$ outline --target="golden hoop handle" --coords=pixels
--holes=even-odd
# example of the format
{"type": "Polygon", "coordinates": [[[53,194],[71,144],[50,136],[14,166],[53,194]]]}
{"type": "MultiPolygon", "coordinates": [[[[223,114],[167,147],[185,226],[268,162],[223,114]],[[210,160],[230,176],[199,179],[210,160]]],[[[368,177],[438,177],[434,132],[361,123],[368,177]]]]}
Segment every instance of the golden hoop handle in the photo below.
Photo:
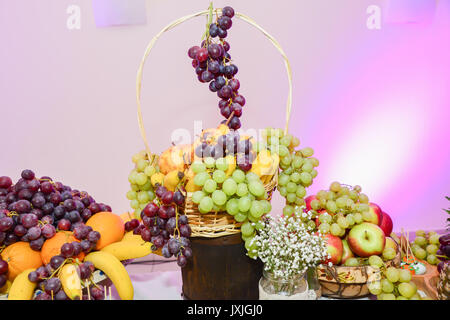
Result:
{"type": "MultiPolygon", "coordinates": [[[[138,69],[136,83],[136,93],[138,117],[138,122],[141,135],[144,142],[148,157],[151,159],[151,154],[143,122],[140,97],[141,93],[143,70],[146,60],[153,46],[163,33],[172,29],[178,25],[186,21],[199,16],[208,15],[210,11],[208,9],[200,12],[182,17],[174,21],[162,29],[148,44],[138,69]]],[[[289,132],[288,131],[290,117],[292,104],[292,72],[289,61],[286,55],[277,40],[261,27],[251,18],[241,13],[237,12],[236,11],[235,16],[248,23],[256,28],[263,33],[265,37],[269,39],[282,56],[284,60],[285,67],[287,72],[289,88],[286,106],[286,118],[285,133],[289,132]]],[[[215,9],[216,12],[221,12],[221,9],[215,9]]]]}

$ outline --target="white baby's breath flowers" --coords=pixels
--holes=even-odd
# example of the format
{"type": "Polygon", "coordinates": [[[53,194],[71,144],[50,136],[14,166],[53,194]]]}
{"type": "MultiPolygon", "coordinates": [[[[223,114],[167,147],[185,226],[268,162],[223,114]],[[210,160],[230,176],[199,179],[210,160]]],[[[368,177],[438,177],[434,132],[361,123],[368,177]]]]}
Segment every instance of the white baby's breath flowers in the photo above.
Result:
{"type": "Polygon", "coordinates": [[[275,278],[284,279],[288,279],[294,276],[304,273],[310,267],[315,267],[328,257],[326,242],[321,235],[320,232],[313,234],[314,229],[309,222],[312,217],[312,213],[299,210],[289,217],[278,217],[266,216],[265,225],[253,239],[250,244],[251,249],[249,255],[254,257],[258,256],[264,264],[264,270],[272,273],[275,278]]]}

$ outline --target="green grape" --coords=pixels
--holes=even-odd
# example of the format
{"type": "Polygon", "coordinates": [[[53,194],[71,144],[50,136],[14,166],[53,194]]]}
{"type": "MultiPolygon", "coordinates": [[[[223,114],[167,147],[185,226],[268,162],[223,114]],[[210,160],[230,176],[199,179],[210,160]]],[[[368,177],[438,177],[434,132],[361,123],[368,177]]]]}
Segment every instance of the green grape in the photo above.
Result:
{"type": "Polygon", "coordinates": [[[429,254],[427,257],[427,262],[432,265],[436,265],[440,262],[439,261],[435,254],[429,254]]]}
{"type": "Polygon", "coordinates": [[[287,202],[291,203],[295,203],[295,202],[297,198],[296,194],[294,193],[288,193],[286,196],[286,198],[287,202]]]}
{"type": "Polygon", "coordinates": [[[212,179],[209,179],[205,181],[203,188],[205,192],[211,193],[215,191],[217,187],[217,183],[212,179]]]}
{"type": "Polygon", "coordinates": [[[250,192],[251,193],[257,197],[260,197],[264,195],[265,191],[264,185],[259,181],[251,181],[248,186],[248,188],[250,192]]]}
{"type": "Polygon", "coordinates": [[[227,201],[227,195],[221,190],[215,190],[212,194],[212,199],[214,203],[220,206],[224,205],[227,201]]]}
{"type": "MultiPolygon", "coordinates": [[[[279,164],[280,168],[284,171],[282,172],[287,174],[287,171],[291,169],[292,169],[289,165],[285,165],[282,163],[279,164]]],[[[290,175],[292,172],[289,173],[289,174],[290,175]]]]}
{"type": "Polygon", "coordinates": [[[286,146],[282,145],[279,145],[278,148],[278,152],[280,157],[285,157],[290,154],[289,151],[289,150],[286,146]]]}
{"type": "Polygon", "coordinates": [[[388,267],[386,271],[386,277],[390,282],[394,283],[398,282],[399,278],[399,271],[394,267],[388,267]]]}
{"type": "Polygon", "coordinates": [[[153,166],[147,166],[144,171],[145,174],[150,177],[154,174],[156,173],[156,168],[153,166]]]}
{"type": "Polygon", "coordinates": [[[440,245],[438,244],[440,244],[439,241],[440,236],[437,234],[433,234],[429,236],[429,240],[430,244],[440,245]]]}
{"type": "Polygon", "coordinates": [[[243,197],[242,197],[238,200],[239,208],[240,212],[246,212],[250,209],[252,202],[252,200],[247,196],[243,197]]]}
{"type": "Polygon", "coordinates": [[[238,169],[237,169],[233,172],[232,177],[236,183],[240,183],[244,182],[246,177],[245,173],[242,170],[238,169]]]}
{"type": "Polygon", "coordinates": [[[396,300],[396,296],[394,294],[390,293],[386,293],[383,295],[383,299],[381,300],[396,300]]]}
{"type": "Polygon", "coordinates": [[[311,163],[314,167],[318,167],[319,165],[319,161],[318,159],[314,157],[310,157],[309,159],[311,163]]]}
{"type": "Polygon", "coordinates": [[[362,215],[360,213],[356,213],[353,215],[355,223],[358,224],[362,223],[363,219],[362,215]]]}
{"type": "Polygon", "coordinates": [[[317,170],[313,169],[310,173],[311,177],[313,178],[317,177],[318,173],[317,170]]]}
{"type": "Polygon", "coordinates": [[[247,214],[243,212],[238,212],[234,217],[234,219],[238,222],[242,222],[246,220],[247,218],[247,214]]]}
{"type": "Polygon", "coordinates": [[[281,158],[280,163],[281,163],[288,166],[290,165],[292,160],[292,156],[289,154],[285,155],[287,156],[281,158]]]}
{"type": "Polygon", "coordinates": [[[413,295],[409,300],[422,300],[419,294],[417,293],[413,295]]]}
{"type": "Polygon", "coordinates": [[[435,255],[439,248],[437,245],[433,244],[429,244],[428,246],[427,244],[426,250],[427,254],[435,255]]]}
{"type": "MultiPolygon", "coordinates": [[[[311,208],[314,210],[319,210],[320,208],[320,201],[316,199],[315,199],[311,201],[310,204],[311,208]]],[[[298,189],[297,190],[298,192],[298,189]]]]}
{"type": "Polygon", "coordinates": [[[192,163],[191,167],[193,172],[197,174],[202,172],[206,171],[206,165],[201,161],[196,161],[192,163]]]}
{"type": "Polygon", "coordinates": [[[154,191],[150,190],[151,191],[147,191],[147,192],[149,196],[150,201],[153,201],[155,199],[156,195],[154,191]]]}
{"type": "Polygon", "coordinates": [[[259,222],[256,222],[254,228],[257,230],[261,230],[265,228],[265,224],[261,221],[257,221],[259,222]]]}
{"type": "Polygon", "coordinates": [[[413,248],[413,253],[417,258],[422,260],[426,258],[427,256],[427,251],[419,246],[413,248]]]}
{"type": "Polygon", "coordinates": [[[310,174],[307,172],[303,172],[299,175],[301,175],[301,181],[304,186],[309,186],[312,182],[312,178],[311,174],[310,174]]]}
{"type": "Polygon", "coordinates": [[[371,221],[372,217],[371,213],[368,211],[366,211],[362,213],[362,217],[364,221],[371,221]]]}
{"type": "Polygon", "coordinates": [[[309,162],[306,162],[306,160],[302,167],[302,171],[306,172],[310,172],[308,173],[312,172],[313,168],[314,169],[313,165],[309,162]]]}
{"type": "Polygon", "coordinates": [[[133,163],[137,163],[140,159],[144,159],[145,157],[145,153],[143,152],[139,152],[132,156],[132,161],[133,163]]]}
{"type": "Polygon", "coordinates": [[[128,191],[126,195],[127,199],[131,200],[135,200],[137,198],[137,194],[136,191],[131,190],[129,191],[128,191]]]}
{"type": "Polygon", "coordinates": [[[294,172],[290,175],[290,179],[293,183],[298,184],[300,181],[301,177],[300,173],[296,172],[294,172]]]}
{"type": "MultiPolygon", "coordinates": [[[[215,170],[213,174],[213,180],[217,182],[219,184],[224,182],[226,178],[226,175],[224,171],[220,170],[215,170]]],[[[233,181],[234,183],[234,180],[233,181]]]]}
{"type": "Polygon", "coordinates": [[[245,247],[248,251],[252,249],[256,248],[256,241],[253,240],[253,238],[247,238],[244,245],[245,247]]]}
{"type": "Polygon", "coordinates": [[[235,215],[239,212],[239,204],[237,199],[235,198],[231,199],[229,199],[226,204],[226,210],[229,214],[234,216],[235,215]]]}
{"type": "Polygon", "coordinates": [[[206,172],[201,172],[197,174],[196,174],[194,178],[194,184],[198,186],[202,186],[204,185],[206,181],[210,179],[210,175],[206,172]]]}
{"type": "Polygon", "coordinates": [[[306,206],[306,203],[304,199],[302,198],[297,197],[295,201],[295,203],[297,206],[304,207],[306,206]]]}
{"type": "Polygon", "coordinates": [[[213,157],[207,157],[203,159],[205,166],[210,169],[215,167],[215,161],[213,157]]]}
{"type": "Polygon", "coordinates": [[[345,208],[346,206],[346,201],[347,199],[343,197],[338,197],[340,198],[337,198],[335,202],[336,202],[336,206],[341,209],[345,208]]]}
{"type": "Polygon", "coordinates": [[[410,271],[406,269],[400,269],[399,272],[399,281],[402,282],[410,282],[412,277],[410,271]]]}
{"type": "MultiPolygon", "coordinates": [[[[223,182],[222,189],[225,193],[226,195],[231,196],[237,192],[238,188],[238,186],[236,182],[232,178],[228,178],[223,182]]],[[[244,183],[243,185],[245,185],[244,183]]]]}
{"type": "Polygon", "coordinates": [[[396,252],[394,248],[385,248],[383,251],[382,255],[385,260],[391,260],[395,258],[396,254],[396,252]]]}
{"type": "Polygon", "coordinates": [[[192,200],[195,204],[199,204],[202,199],[206,196],[206,193],[200,190],[201,191],[195,191],[192,196],[192,200]]]}
{"type": "Polygon", "coordinates": [[[370,208],[370,206],[368,204],[364,203],[357,203],[356,205],[357,211],[364,213],[364,212],[368,212],[370,208]]]}
{"type": "Polygon", "coordinates": [[[145,184],[147,182],[148,178],[148,176],[143,173],[138,173],[136,179],[136,183],[141,186],[145,184]]]}
{"type": "Polygon", "coordinates": [[[136,184],[136,180],[138,172],[136,170],[132,170],[129,175],[128,178],[128,182],[129,180],[130,184],[136,184]]]}
{"type": "Polygon", "coordinates": [[[338,225],[343,229],[349,228],[348,227],[349,225],[345,217],[341,216],[337,219],[337,221],[338,225]]]}
{"type": "Polygon", "coordinates": [[[416,237],[424,237],[425,239],[426,235],[426,232],[423,230],[417,230],[415,233],[416,237]]]}
{"type": "Polygon", "coordinates": [[[409,283],[400,283],[398,286],[398,290],[400,294],[406,298],[410,298],[416,293],[416,289],[409,283]]]}
{"type": "Polygon", "coordinates": [[[228,168],[228,163],[226,158],[221,158],[217,159],[215,164],[217,169],[226,172],[228,168]]]}
{"type": "Polygon", "coordinates": [[[292,141],[292,137],[291,135],[287,135],[283,137],[280,140],[280,144],[286,147],[289,147],[292,141]]]}
{"type": "Polygon", "coordinates": [[[255,200],[254,202],[253,200],[250,208],[250,212],[249,212],[253,217],[257,218],[261,217],[264,213],[264,209],[262,205],[261,205],[259,201],[255,200]]]}
{"type": "Polygon", "coordinates": [[[287,188],[285,187],[280,187],[278,190],[280,194],[282,197],[286,197],[288,192],[287,193],[287,188]]]}
{"type": "Polygon", "coordinates": [[[290,182],[286,185],[286,189],[288,193],[295,193],[297,189],[297,185],[295,183],[291,182],[290,182]]]}
{"type": "Polygon", "coordinates": [[[141,159],[137,161],[136,165],[136,169],[140,172],[144,172],[145,168],[149,165],[149,162],[147,160],[141,159]]]}
{"type": "Polygon", "coordinates": [[[295,210],[293,206],[287,205],[283,208],[283,215],[286,216],[291,216],[294,212],[295,210]]]}
{"type": "Polygon", "coordinates": [[[300,145],[300,140],[298,138],[294,137],[293,138],[292,145],[294,148],[300,145]]]}
{"type": "Polygon", "coordinates": [[[380,295],[382,292],[381,285],[380,281],[376,281],[374,282],[368,282],[368,288],[370,293],[374,295],[380,295]]]}
{"type": "Polygon", "coordinates": [[[141,211],[146,207],[148,203],[140,203],[139,206],[139,211],[141,211]]]}
{"type": "Polygon", "coordinates": [[[198,207],[200,213],[206,213],[211,212],[211,211],[213,208],[213,200],[208,196],[204,196],[201,200],[198,207]]]}
{"type": "Polygon", "coordinates": [[[349,258],[345,261],[344,266],[352,267],[356,267],[359,266],[359,262],[357,258],[351,257],[349,258]]]}
{"type": "Polygon", "coordinates": [[[145,191],[149,191],[149,190],[153,189],[153,187],[151,183],[151,181],[149,178],[148,180],[145,184],[141,186],[141,189],[145,191]]]}
{"type": "Polygon", "coordinates": [[[311,157],[314,153],[313,149],[309,147],[307,147],[300,150],[304,158],[305,157],[311,157]]]}
{"type": "Polygon", "coordinates": [[[354,219],[353,214],[348,214],[345,218],[347,221],[348,226],[353,226],[355,224],[355,220],[354,219]]]}
{"type": "Polygon", "coordinates": [[[130,187],[132,191],[136,191],[136,192],[140,190],[140,187],[139,186],[135,184],[131,184],[130,187]]]}
{"type": "Polygon", "coordinates": [[[291,161],[291,165],[294,169],[298,169],[302,167],[304,161],[302,157],[298,156],[294,156],[292,162],[291,161]]]}
{"type": "Polygon", "coordinates": [[[148,203],[150,200],[150,198],[147,192],[145,191],[142,191],[138,192],[137,196],[137,200],[141,203],[148,203]]]}
{"type": "Polygon", "coordinates": [[[391,282],[387,279],[382,279],[381,282],[381,287],[383,292],[386,293],[392,293],[394,289],[394,286],[392,282],[391,282]]]}
{"type": "Polygon", "coordinates": [[[339,236],[341,234],[342,230],[340,226],[336,223],[333,223],[330,228],[330,230],[331,234],[335,236],[339,236]]]}
{"type": "Polygon", "coordinates": [[[425,237],[421,236],[417,236],[414,241],[414,243],[422,247],[425,247],[427,244],[427,239],[425,237]]]}
{"type": "MultiPolygon", "coordinates": [[[[237,186],[236,190],[236,194],[240,197],[242,197],[248,194],[248,189],[247,184],[243,183],[239,183],[237,186]]],[[[234,179],[233,180],[234,182],[234,179]]]]}
{"type": "Polygon", "coordinates": [[[331,190],[329,191],[335,192],[339,192],[341,188],[341,184],[339,182],[335,181],[336,182],[332,182],[329,189],[331,190]]]}
{"type": "Polygon", "coordinates": [[[362,203],[367,204],[369,203],[369,199],[367,195],[361,193],[359,196],[359,202],[362,203]]]}
{"type": "Polygon", "coordinates": [[[278,181],[278,185],[281,186],[286,186],[287,184],[290,180],[290,176],[286,175],[285,173],[281,173],[279,176],[278,181]]]}
{"type": "Polygon", "coordinates": [[[327,211],[331,213],[335,213],[337,211],[337,207],[335,202],[331,200],[328,200],[326,205],[327,211]]]}
{"type": "Polygon", "coordinates": [[[244,222],[241,226],[241,231],[242,235],[246,236],[250,236],[254,232],[254,228],[251,223],[247,221],[248,222],[244,222]]]}
{"type": "Polygon", "coordinates": [[[270,212],[272,208],[272,206],[270,202],[271,201],[265,200],[261,200],[260,203],[261,204],[263,209],[263,213],[265,214],[270,212]]]}
{"type": "Polygon", "coordinates": [[[341,228],[341,233],[340,231],[339,237],[343,238],[344,237],[346,233],[346,229],[341,228]]]}
{"type": "Polygon", "coordinates": [[[305,224],[307,224],[307,228],[310,230],[314,230],[316,229],[316,225],[314,221],[310,220],[305,224]]]}
{"type": "Polygon", "coordinates": [[[325,223],[321,223],[318,228],[319,230],[322,234],[326,234],[330,232],[330,226],[329,224],[324,222],[325,223]]]}
{"type": "Polygon", "coordinates": [[[357,192],[353,190],[350,190],[349,193],[350,200],[351,198],[353,201],[357,201],[359,196],[357,192]]]}
{"type": "Polygon", "coordinates": [[[397,300],[410,300],[406,298],[400,295],[401,296],[397,296],[396,299],[397,300]]]}
{"type": "Polygon", "coordinates": [[[248,173],[247,171],[246,178],[249,183],[253,181],[258,182],[260,182],[260,178],[259,177],[256,173],[252,172],[249,171],[248,173]]]}
{"type": "Polygon", "coordinates": [[[130,204],[131,208],[136,209],[138,209],[140,204],[138,200],[131,200],[130,204]]]}
{"type": "Polygon", "coordinates": [[[289,167],[287,168],[282,172],[289,176],[294,172],[293,168],[289,167]]]}
{"type": "Polygon", "coordinates": [[[375,267],[381,268],[384,264],[383,260],[378,256],[377,255],[373,255],[369,257],[368,262],[370,266],[375,267]]]}
{"type": "Polygon", "coordinates": [[[331,224],[333,220],[333,217],[329,214],[326,212],[322,214],[321,214],[319,218],[322,217],[323,223],[326,223],[331,224]]]}

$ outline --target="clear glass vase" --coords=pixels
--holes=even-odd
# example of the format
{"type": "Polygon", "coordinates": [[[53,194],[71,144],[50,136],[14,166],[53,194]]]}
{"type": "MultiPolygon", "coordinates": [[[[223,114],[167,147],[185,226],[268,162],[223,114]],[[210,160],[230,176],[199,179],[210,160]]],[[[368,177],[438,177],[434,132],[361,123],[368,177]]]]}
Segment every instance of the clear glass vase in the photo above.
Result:
{"type": "Polygon", "coordinates": [[[306,273],[303,273],[290,278],[286,279],[275,278],[272,272],[263,271],[263,275],[259,282],[259,300],[311,300],[315,298],[311,296],[311,292],[315,297],[314,291],[308,290],[308,283],[306,277],[306,273]]]}

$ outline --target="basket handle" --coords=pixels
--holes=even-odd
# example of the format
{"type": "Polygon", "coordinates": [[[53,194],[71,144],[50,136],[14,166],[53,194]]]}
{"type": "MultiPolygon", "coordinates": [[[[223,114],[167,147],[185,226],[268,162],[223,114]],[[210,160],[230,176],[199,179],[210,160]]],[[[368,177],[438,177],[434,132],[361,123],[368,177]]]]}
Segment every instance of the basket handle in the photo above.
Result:
{"type": "MultiPolygon", "coordinates": [[[[144,127],[141,106],[141,93],[143,70],[146,60],[152,48],[163,33],[172,29],[178,25],[186,21],[199,16],[207,15],[211,12],[209,10],[205,10],[193,14],[182,17],[174,21],[162,29],[148,44],[138,69],[136,81],[136,93],[138,117],[138,122],[141,135],[144,142],[148,157],[151,159],[151,154],[144,127]]],[[[286,117],[285,134],[287,134],[288,130],[292,104],[292,72],[289,61],[286,55],[277,40],[261,27],[251,18],[239,12],[235,12],[235,16],[248,23],[256,28],[263,33],[266,38],[273,44],[283,57],[285,66],[287,72],[289,88],[286,106],[286,117]]],[[[221,12],[221,9],[215,9],[216,12],[221,12]]]]}

